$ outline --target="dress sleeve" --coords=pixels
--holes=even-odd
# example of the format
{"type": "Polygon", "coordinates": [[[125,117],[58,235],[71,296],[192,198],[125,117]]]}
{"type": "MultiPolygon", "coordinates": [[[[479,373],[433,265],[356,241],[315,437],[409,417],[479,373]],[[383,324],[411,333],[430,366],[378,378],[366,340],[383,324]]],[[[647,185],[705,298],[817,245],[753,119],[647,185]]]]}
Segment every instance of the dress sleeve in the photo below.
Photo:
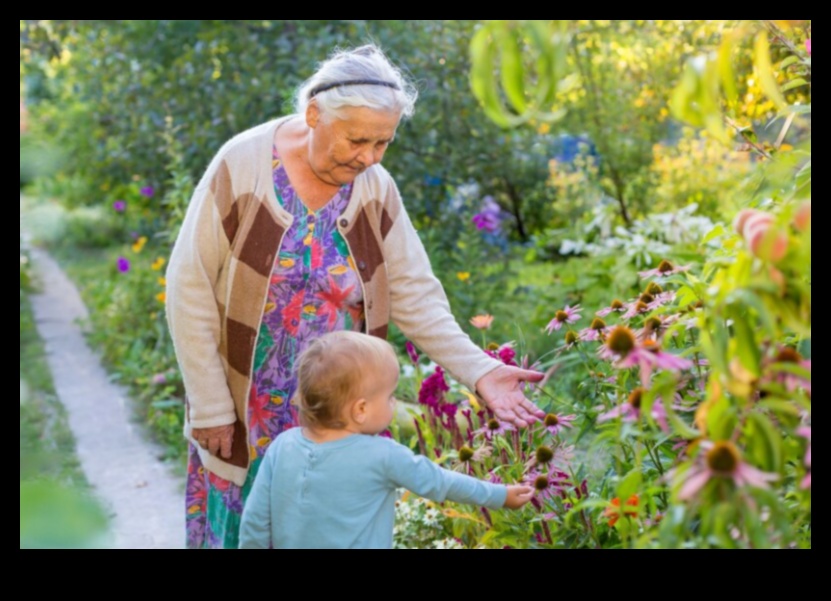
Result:
{"type": "Polygon", "coordinates": [[[406,489],[420,496],[438,502],[450,501],[480,506],[495,510],[504,508],[507,497],[507,487],[489,483],[470,476],[450,471],[437,465],[425,457],[416,455],[408,448],[392,441],[385,441],[389,448],[386,465],[386,474],[396,487],[406,489]]]}
{"type": "Polygon", "coordinates": [[[433,360],[473,391],[479,379],[502,364],[489,356],[473,343],[454,318],[444,289],[432,270],[427,253],[407,213],[394,182],[389,181],[385,209],[393,223],[384,240],[384,248],[390,284],[391,306],[391,318],[407,337],[411,340],[433,360]]]}
{"type": "Polygon", "coordinates": [[[216,289],[222,267],[230,247],[229,239],[224,230],[219,206],[234,202],[227,169],[218,169],[216,159],[195,190],[171,256],[166,274],[167,282],[166,310],[169,327],[188,398],[189,426],[197,428],[207,428],[233,424],[236,420],[235,408],[220,355],[221,318],[216,296],[216,289]]]}

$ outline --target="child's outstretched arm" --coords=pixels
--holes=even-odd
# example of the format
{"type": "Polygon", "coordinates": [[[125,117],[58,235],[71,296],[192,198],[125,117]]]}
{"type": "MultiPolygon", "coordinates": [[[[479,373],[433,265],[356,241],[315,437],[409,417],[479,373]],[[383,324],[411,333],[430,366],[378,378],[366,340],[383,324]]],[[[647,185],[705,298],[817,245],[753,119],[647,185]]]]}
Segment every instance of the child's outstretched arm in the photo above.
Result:
{"type": "Polygon", "coordinates": [[[241,523],[239,549],[270,549],[272,545],[272,520],[271,516],[272,498],[273,463],[267,454],[262,463],[243,511],[241,523]]]}
{"type": "Polygon", "coordinates": [[[460,503],[483,506],[490,509],[517,509],[530,501],[533,491],[530,487],[497,485],[442,468],[425,457],[415,455],[410,449],[389,440],[389,451],[386,468],[388,476],[396,487],[407,489],[420,496],[439,502],[449,500],[460,503]]]}

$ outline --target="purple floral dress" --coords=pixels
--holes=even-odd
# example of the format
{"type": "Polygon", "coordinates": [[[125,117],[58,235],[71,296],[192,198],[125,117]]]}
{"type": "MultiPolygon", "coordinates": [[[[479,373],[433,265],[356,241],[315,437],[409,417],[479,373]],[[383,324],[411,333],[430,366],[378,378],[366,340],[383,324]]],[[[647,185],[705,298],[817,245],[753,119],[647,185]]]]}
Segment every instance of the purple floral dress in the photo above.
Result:
{"type": "Polygon", "coordinates": [[[294,216],[294,223],[285,235],[274,267],[256,349],[249,409],[251,467],[245,485],[241,488],[206,471],[194,447],[190,448],[186,496],[187,524],[187,544],[189,548],[237,548],[243,506],[268,446],[280,433],[297,425],[296,413],[289,403],[296,389],[295,360],[311,340],[332,330],[364,330],[363,294],[360,281],[346,243],[336,227],[337,220],[349,202],[352,185],[343,186],[327,205],[315,212],[309,210],[295,193],[275,149],[273,153],[273,176],[276,194],[283,208],[294,216]]]}

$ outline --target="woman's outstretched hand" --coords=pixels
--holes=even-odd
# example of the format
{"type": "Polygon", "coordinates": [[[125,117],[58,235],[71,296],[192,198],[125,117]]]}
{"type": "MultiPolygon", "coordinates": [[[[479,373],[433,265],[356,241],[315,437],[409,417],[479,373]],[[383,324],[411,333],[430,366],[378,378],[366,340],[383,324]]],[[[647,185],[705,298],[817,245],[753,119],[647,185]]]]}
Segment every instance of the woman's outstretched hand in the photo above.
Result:
{"type": "Polygon", "coordinates": [[[210,428],[199,429],[195,428],[192,431],[192,437],[195,442],[214,456],[220,456],[224,459],[230,459],[232,454],[232,447],[234,431],[234,425],[229,425],[210,428]]]}
{"type": "Polygon", "coordinates": [[[490,372],[481,378],[476,385],[476,391],[499,420],[521,428],[545,417],[544,413],[526,398],[522,388],[522,382],[540,382],[545,376],[541,373],[505,365],[490,372]]]}

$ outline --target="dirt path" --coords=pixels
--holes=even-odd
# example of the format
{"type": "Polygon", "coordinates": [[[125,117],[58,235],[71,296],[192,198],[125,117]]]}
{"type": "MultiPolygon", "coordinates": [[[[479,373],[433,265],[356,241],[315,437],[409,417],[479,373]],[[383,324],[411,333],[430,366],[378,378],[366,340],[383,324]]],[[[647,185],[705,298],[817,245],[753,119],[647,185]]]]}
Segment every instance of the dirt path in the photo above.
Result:
{"type": "Polygon", "coordinates": [[[46,346],[47,358],[58,396],[68,413],[70,426],[76,439],[78,455],[87,478],[102,503],[111,515],[112,533],[110,541],[112,547],[149,549],[180,548],[184,546],[184,508],[183,485],[159,459],[163,452],[144,437],[139,427],[132,422],[128,398],[124,391],[110,382],[96,355],[88,347],[77,321],[86,317],[86,310],[76,289],[53,259],[46,252],[34,250],[32,257],[42,288],[42,292],[31,297],[38,330],[46,346]]]}

